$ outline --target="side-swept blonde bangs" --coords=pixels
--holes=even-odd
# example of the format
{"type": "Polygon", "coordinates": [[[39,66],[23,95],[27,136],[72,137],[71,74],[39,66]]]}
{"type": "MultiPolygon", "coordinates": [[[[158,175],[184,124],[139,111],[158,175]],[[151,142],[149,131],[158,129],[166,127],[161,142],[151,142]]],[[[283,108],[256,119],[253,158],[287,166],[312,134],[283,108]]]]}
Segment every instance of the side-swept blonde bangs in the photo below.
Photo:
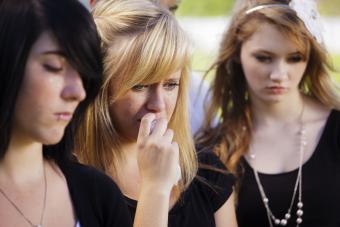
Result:
{"type": "Polygon", "coordinates": [[[174,139],[180,146],[180,163],[182,171],[182,181],[179,187],[180,191],[185,190],[197,173],[197,159],[188,119],[188,93],[190,66],[190,46],[188,38],[170,12],[146,0],[113,0],[100,2],[92,12],[101,37],[104,54],[104,83],[100,93],[95,102],[87,111],[87,119],[77,133],[77,141],[76,150],[81,161],[99,168],[113,176],[116,171],[116,163],[121,160],[121,152],[119,135],[114,126],[109,113],[109,106],[118,98],[126,93],[134,86],[138,84],[150,84],[157,83],[165,79],[174,72],[181,71],[181,76],[177,104],[168,127],[174,130],[174,139]]]}

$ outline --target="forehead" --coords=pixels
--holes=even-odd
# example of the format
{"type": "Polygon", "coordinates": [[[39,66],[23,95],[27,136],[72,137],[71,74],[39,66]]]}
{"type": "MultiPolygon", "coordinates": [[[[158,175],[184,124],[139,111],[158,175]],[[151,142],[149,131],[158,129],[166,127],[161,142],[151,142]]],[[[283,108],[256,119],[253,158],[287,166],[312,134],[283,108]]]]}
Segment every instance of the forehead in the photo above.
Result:
{"type": "Polygon", "coordinates": [[[56,41],[53,36],[49,33],[47,32],[43,32],[36,41],[33,45],[31,50],[31,54],[34,55],[38,55],[45,52],[54,51],[59,50],[59,47],[56,41]]]}
{"type": "Polygon", "coordinates": [[[182,70],[179,70],[170,74],[169,75],[167,78],[164,79],[180,79],[181,77],[182,70]]]}
{"type": "Polygon", "coordinates": [[[178,71],[168,73],[156,74],[148,78],[144,78],[143,80],[138,82],[139,83],[144,84],[148,84],[161,83],[165,81],[172,80],[180,80],[182,75],[182,70],[176,70],[178,71]]]}
{"type": "Polygon", "coordinates": [[[288,34],[286,34],[281,31],[274,25],[267,23],[263,23],[265,24],[260,25],[258,29],[243,43],[242,48],[246,48],[252,50],[263,50],[275,53],[285,53],[289,52],[290,53],[299,51],[299,47],[288,34]]]}

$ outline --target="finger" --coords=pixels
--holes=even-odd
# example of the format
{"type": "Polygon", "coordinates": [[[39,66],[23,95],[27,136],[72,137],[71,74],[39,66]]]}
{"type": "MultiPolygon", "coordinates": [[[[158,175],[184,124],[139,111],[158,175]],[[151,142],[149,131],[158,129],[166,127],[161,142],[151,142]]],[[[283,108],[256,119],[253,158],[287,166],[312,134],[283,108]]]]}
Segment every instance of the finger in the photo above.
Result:
{"type": "Polygon", "coordinates": [[[180,163],[179,158],[179,146],[177,142],[172,142],[172,146],[175,154],[175,159],[177,164],[176,165],[176,180],[175,184],[179,184],[178,183],[181,179],[182,178],[181,171],[180,163]]]}
{"type": "Polygon", "coordinates": [[[180,164],[178,164],[176,170],[176,184],[178,184],[178,183],[182,178],[181,169],[180,164]]]}
{"type": "Polygon", "coordinates": [[[163,137],[165,142],[169,143],[173,143],[172,142],[174,136],[174,133],[172,129],[167,129],[166,132],[165,132],[163,137]]]}
{"type": "Polygon", "coordinates": [[[175,159],[178,164],[179,162],[179,146],[177,142],[173,141],[171,144],[173,150],[175,154],[175,159]]]}
{"type": "Polygon", "coordinates": [[[168,123],[166,119],[164,118],[159,118],[155,124],[154,129],[152,131],[151,135],[158,136],[162,136],[164,135],[166,130],[167,130],[167,125],[168,123]]]}
{"type": "Polygon", "coordinates": [[[155,114],[149,113],[145,115],[144,115],[142,119],[141,120],[138,135],[137,142],[140,141],[144,140],[145,138],[149,136],[150,133],[151,123],[155,118],[156,117],[155,114]]]}

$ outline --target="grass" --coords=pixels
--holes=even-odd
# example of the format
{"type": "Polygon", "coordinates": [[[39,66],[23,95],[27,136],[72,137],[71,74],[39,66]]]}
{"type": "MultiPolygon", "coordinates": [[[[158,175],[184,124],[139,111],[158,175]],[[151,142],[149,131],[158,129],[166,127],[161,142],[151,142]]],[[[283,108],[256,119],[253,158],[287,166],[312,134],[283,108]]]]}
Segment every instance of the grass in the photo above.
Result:
{"type": "Polygon", "coordinates": [[[333,54],[332,59],[336,72],[333,72],[331,73],[334,77],[337,82],[340,83],[340,55],[334,55],[333,54]]]}
{"type": "MultiPolygon", "coordinates": [[[[233,0],[183,0],[179,8],[178,13],[179,16],[221,16],[228,15],[231,11],[235,1],[233,0]]],[[[323,16],[340,16],[340,0],[322,0],[318,2],[319,6],[320,12],[323,16]]]]}

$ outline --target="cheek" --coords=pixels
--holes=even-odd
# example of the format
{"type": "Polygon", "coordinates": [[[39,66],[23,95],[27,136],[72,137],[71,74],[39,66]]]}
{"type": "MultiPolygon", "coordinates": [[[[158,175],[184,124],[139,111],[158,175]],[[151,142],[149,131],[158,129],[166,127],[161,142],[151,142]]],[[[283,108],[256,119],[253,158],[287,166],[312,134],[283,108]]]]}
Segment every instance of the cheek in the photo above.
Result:
{"type": "Polygon", "coordinates": [[[255,64],[245,64],[247,65],[243,65],[243,70],[246,81],[248,85],[248,86],[252,87],[258,83],[258,79],[259,81],[261,79],[261,75],[263,75],[263,71],[262,73],[260,69],[259,71],[259,67],[256,67],[255,64]]]}
{"type": "Polygon", "coordinates": [[[61,93],[64,85],[63,77],[55,75],[51,75],[51,74],[43,70],[41,66],[37,63],[33,63],[27,67],[22,87],[19,94],[18,99],[23,99],[25,104],[31,109],[38,108],[44,108],[48,109],[54,105],[58,105],[58,101],[61,97],[61,93]]]}
{"type": "Polygon", "coordinates": [[[257,72],[256,64],[253,61],[250,56],[249,56],[245,53],[242,52],[241,55],[241,64],[243,71],[245,77],[248,83],[256,76],[257,72]]]}
{"type": "Polygon", "coordinates": [[[111,105],[110,110],[112,116],[119,121],[126,119],[131,121],[131,118],[135,118],[137,113],[142,107],[144,103],[142,98],[140,97],[136,97],[136,95],[130,95],[128,94],[123,97],[119,98],[116,102],[111,105]]]}
{"type": "Polygon", "coordinates": [[[299,65],[294,68],[292,68],[293,75],[295,75],[294,77],[297,83],[299,83],[301,81],[306,69],[307,65],[305,64],[301,64],[299,65]]]}
{"type": "Polygon", "coordinates": [[[176,91],[172,92],[168,95],[167,94],[165,102],[166,104],[166,108],[167,116],[168,120],[170,120],[176,107],[177,103],[178,96],[179,92],[179,89],[176,89],[176,91]]]}
{"type": "Polygon", "coordinates": [[[258,62],[253,58],[249,56],[247,57],[245,57],[241,58],[241,63],[245,78],[249,87],[253,87],[258,86],[256,85],[262,82],[262,81],[266,79],[269,72],[270,71],[268,67],[263,64],[261,64],[258,62]]]}

